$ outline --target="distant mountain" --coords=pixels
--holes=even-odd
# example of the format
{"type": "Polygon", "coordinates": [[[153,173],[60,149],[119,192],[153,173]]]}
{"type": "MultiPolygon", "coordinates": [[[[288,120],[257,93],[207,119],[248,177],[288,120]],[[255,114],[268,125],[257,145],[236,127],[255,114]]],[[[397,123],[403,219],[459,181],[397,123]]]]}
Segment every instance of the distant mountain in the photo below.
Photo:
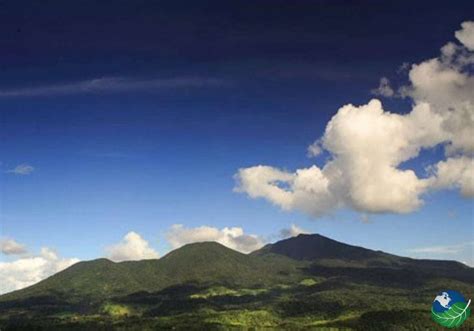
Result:
{"type": "Polygon", "coordinates": [[[251,253],[251,255],[260,257],[277,255],[284,256],[297,261],[312,262],[312,267],[321,266],[333,267],[333,272],[335,267],[368,268],[379,268],[402,269],[414,272],[433,273],[434,275],[459,279],[463,281],[474,281],[474,275],[471,268],[457,261],[430,260],[424,259],[414,259],[390,254],[380,251],[376,251],[357,246],[345,244],[318,234],[300,234],[298,236],[282,240],[272,244],[269,244],[258,250],[251,253]]]}
{"type": "Polygon", "coordinates": [[[255,256],[264,256],[270,254],[274,254],[283,255],[292,259],[303,261],[332,260],[339,260],[349,262],[357,262],[365,264],[372,263],[389,264],[398,264],[401,259],[397,256],[388,254],[380,251],[376,251],[356,246],[345,244],[331,239],[318,234],[299,234],[301,235],[279,241],[273,244],[269,244],[251,254],[255,256]]]}
{"type": "Polygon", "coordinates": [[[387,325],[399,327],[402,321],[407,329],[414,326],[424,329],[432,325],[420,309],[431,303],[433,295],[443,288],[455,288],[469,297],[473,296],[474,270],[458,262],[452,261],[417,260],[345,244],[317,234],[304,234],[270,244],[250,254],[242,254],[215,242],[196,243],[183,246],[158,259],[115,263],[106,259],[80,262],[30,287],[0,296],[0,329],[54,329],[60,326],[67,328],[79,325],[78,329],[94,329],[105,323],[116,323],[117,318],[124,323],[131,323],[137,330],[176,327],[213,329],[216,325],[237,326],[259,326],[280,327],[284,324],[292,329],[305,328],[313,323],[354,327],[368,331],[382,319],[389,322],[393,313],[387,310],[393,306],[402,311],[387,325]],[[138,320],[121,320],[126,316],[140,317],[138,320]]]}

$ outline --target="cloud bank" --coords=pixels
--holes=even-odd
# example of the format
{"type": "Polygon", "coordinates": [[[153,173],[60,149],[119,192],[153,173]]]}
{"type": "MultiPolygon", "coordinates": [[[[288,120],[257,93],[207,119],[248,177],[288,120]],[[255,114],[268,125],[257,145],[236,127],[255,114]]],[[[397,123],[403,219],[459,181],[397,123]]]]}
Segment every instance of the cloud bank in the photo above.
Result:
{"type": "MultiPolygon", "coordinates": [[[[351,208],[364,213],[409,213],[423,205],[423,194],[433,190],[458,188],[464,197],[474,197],[474,137],[473,133],[474,121],[474,56],[473,52],[474,22],[464,22],[460,31],[455,34],[460,44],[449,43],[442,47],[440,56],[414,65],[409,70],[410,85],[399,88],[398,95],[413,100],[413,109],[407,114],[402,115],[386,111],[379,100],[374,99],[365,105],[357,106],[350,104],[341,107],[327,125],[324,135],[308,148],[308,156],[316,156],[324,149],[331,155],[330,159],[322,168],[315,165],[289,172],[271,166],[261,165],[239,169],[235,176],[236,184],[235,191],[245,193],[251,198],[262,198],[285,210],[297,210],[316,217],[329,213],[339,208],[351,208]],[[416,174],[414,170],[401,167],[402,163],[416,158],[422,149],[429,149],[441,144],[445,150],[445,159],[428,167],[426,176],[422,177],[416,174]]],[[[383,80],[377,92],[392,97],[388,80],[383,80]]]]}
{"type": "Polygon", "coordinates": [[[62,258],[53,250],[44,246],[39,255],[21,258],[11,262],[0,262],[0,293],[5,293],[26,287],[36,283],[80,261],[75,258],[62,258]]]}

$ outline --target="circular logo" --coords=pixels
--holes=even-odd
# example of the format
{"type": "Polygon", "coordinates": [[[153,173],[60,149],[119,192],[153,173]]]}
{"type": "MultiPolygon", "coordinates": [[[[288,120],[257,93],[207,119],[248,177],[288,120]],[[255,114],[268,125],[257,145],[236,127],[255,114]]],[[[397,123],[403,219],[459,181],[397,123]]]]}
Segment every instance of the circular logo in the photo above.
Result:
{"type": "Polygon", "coordinates": [[[464,322],[471,314],[471,310],[469,306],[472,300],[466,302],[465,298],[458,292],[453,290],[446,290],[438,293],[433,302],[431,312],[433,320],[440,325],[449,328],[453,328],[461,326],[464,322]]]}

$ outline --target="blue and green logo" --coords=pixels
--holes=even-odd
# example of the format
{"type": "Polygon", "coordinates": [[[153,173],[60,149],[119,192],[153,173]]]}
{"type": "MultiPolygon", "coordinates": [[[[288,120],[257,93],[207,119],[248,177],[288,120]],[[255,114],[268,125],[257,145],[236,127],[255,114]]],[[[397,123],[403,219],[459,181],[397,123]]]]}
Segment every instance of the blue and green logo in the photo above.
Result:
{"type": "Polygon", "coordinates": [[[463,296],[458,291],[448,290],[438,293],[432,304],[431,314],[434,321],[440,325],[449,328],[455,328],[461,326],[470,315],[472,310],[469,307],[471,300],[467,302],[463,296]]]}

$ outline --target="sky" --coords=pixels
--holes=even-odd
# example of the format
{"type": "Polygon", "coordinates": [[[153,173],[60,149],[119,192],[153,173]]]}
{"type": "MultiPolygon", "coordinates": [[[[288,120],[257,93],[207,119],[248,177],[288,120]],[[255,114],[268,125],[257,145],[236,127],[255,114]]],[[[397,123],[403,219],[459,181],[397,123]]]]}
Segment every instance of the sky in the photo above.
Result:
{"type": "Polygon", "coordinates": [[[474,265],[474,162],[474,7],[470,1],[458,1],[454,7],[426,1],[230,1],[128,1],[100,2],[85,0],[67,4],[63,1],[17,1],[0,3],[0,294],[28,286],[80,260],[104,257],[117,261],[157,258],[189,242],[213,240],[246,254],[271,242],[303,233],[316,233],[351,244],[416,258],[447,259],[474,265]]]}

